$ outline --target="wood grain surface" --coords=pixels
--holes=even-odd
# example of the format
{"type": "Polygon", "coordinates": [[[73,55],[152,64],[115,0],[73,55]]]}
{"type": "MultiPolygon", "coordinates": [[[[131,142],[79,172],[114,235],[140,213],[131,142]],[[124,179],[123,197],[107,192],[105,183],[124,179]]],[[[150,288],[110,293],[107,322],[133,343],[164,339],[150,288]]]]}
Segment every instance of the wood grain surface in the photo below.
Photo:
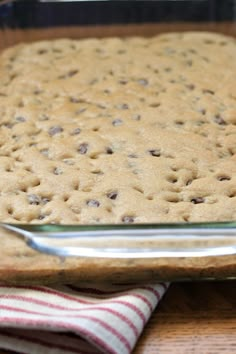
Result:
{"type": "Polygon", "coordinates": [[[228,282],[202,282],[179,284],[172,284],[144,331],[133,354],[218,354],[222,353],[227,354],[231,354],[236,353],[236,281],[230,281],[228,282]]]}
{"type": "MultiPolygon", "coordinates": [[[[236,353],[236,281],[229,281],[227,282],[201,282],[176,284],[172,284],[156,310],[150,320],[137,344],[134,354],[229,354],[236,353]]],[[[12,352],[0,350],[0,354],[15,354],[12,352]]]]}

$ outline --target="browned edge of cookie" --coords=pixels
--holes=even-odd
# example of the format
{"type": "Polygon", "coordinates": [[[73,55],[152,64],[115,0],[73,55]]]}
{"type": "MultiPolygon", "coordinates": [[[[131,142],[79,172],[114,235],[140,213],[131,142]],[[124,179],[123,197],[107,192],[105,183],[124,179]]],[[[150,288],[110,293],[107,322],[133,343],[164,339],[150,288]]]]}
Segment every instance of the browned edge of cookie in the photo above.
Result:
{"type": "Polygon", "coordinates": [[[233,36],[236,36],[236,22],[203,22],[199,23],[187,22],[182,23],[175,22],[171,23],[130,24],[126,25],[104,25],[82,26],[76,26],[58,27],[34,29],[34,28],[28,30],[14,29],[8,29],[4,31],[0,31],[0,50],[20,42],[28,42],[45,39],[66,38],[78,38],[95,37],[100,38],[104,37],[121,36],[121,37],[128,36],[151,36],[159,33],[185,31],[207,31],[220,33],[233,36]]]}

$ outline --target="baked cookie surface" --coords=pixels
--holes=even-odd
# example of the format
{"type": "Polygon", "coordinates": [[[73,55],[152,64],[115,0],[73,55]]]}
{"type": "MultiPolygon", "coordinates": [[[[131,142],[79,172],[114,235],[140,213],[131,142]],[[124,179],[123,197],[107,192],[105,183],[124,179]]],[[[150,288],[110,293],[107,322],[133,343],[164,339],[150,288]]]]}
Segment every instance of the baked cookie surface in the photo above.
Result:
{"type": "Polygon", "coordinates": [[[236,40],[226,36],[209,33],[188,32],[162,35],[151,38],[121,38],[76,40],[65,39],[24,44],[5,50],[0,57],[0,144],[0,220],[5,222],[82,224],[93,223],[122,223],[218,221],[236,220],[236,40]]]}

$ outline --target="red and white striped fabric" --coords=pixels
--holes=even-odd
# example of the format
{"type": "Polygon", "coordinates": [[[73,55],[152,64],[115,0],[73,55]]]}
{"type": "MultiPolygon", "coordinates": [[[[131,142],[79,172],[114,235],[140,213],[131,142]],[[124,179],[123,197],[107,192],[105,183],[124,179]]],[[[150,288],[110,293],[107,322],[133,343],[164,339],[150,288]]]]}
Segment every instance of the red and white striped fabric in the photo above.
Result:
{"type": "Polygon", "coordinates": [[[39,286],[21,286],[15,287],[0,285],[0,348],[12,350],[19,353],[40,354],[46,353],[51,354],[96,354],[100,353],[125,354],[131,353],[147,321],[168,287],[167,283],[160,283],[155,285],[141,286],[130,289],[126,286],[114,286],[110,287],[90,286],[77,287],[68,285],[54,288],[39,286]]]}

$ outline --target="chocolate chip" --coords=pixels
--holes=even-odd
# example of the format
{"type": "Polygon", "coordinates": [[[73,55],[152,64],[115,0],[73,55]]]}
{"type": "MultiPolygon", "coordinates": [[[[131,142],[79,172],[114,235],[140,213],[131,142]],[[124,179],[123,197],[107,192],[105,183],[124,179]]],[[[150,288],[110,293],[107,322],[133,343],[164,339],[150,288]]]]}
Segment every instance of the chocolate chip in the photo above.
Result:
{"type": "Polygon", "coordinates": [[[96,79],[92,79],[89,83],[89,85],[93,85],[97,83],[98,83],[98,79],[94,78],[96,79]]]}
{"type": "Polygon", "coordinates": [[[47,53],[47,50],[45,49],[39,49],[38,52],[39,56],[40,55],[47,53]]]}
{"type": "Polygon", "coordinates": [[[118,194],[118,193],[113,191],[113,192],[108,193],[107,196],[109,199],[115,200],[117,198],[118,194]]]}
{"type": "Polygon", "coordinates": [[[63,159],[63,162],[68,165],[73,165],[76,163],[71,159],[63,159]]]}
{"type": "Polygon", "coordinates": [[[48,130],[49,135],[53,136],[57,134],[62,132],[63,130],[63,128],[61,126],[57,125],[58,126],[54,126],[50,127],[49,132],[48,130]]]}
{"type": "Polygon", "coordinates": [[[44,215],[40,214],[38,218],[40,220],[41,220],[45,219],[46,215],[44,215]]]}
{"type": "Polygon", "coordinates": [[[31,205],[39,205],[41,202],[41,197],[35,194],[30,194],[26,197],[28,197],[28,200],[31,205]]]}
{"type": "Polygon", "coordinates": [[[9,215],[12,215],[13,213],[13,208],[12,207],[8,207],[7,211],[9,215]]]}
{"type": "Polygon", "coordinates": [[[154,102],[149,105],[149,106],[153,108],[158,108],[161,104],[158,102],[154,102]]]}
{"type": "Polygon", "coordinates": [[[123,110],[128,110],[129,108],[128,104],[124,103],[123,104],[119,104],[118,103],[117,108],[123,110]]]}
{"type": "Polygon", "coordinates": [[[78,115],[86,111],[86,108],[81,108],[74,113],[77,115],[78,115]]]}
{"type": "Polygon", "coordinates": [[[199,121],[196,121],[196,125],[198,126],[202,126],[202,125],[206,124],[206,121],[201,120],[197,120],[199,121]]]}
{"type": "Polygon", "coordinates": [[[230,197],[228,198],[232,198],[236,197],[236,192],[233,192],[228,195],[230,197]]]}
{"type": "Polygon", "coordinates": [[[149,152],[151,156],[156,157],[160,157],[161,155],[161,154],[160,150],[156,149],[153,149],[148,151],[149,152]]]}
{"type": "Polygon", "coordinates": [[[91,199],[87,201],[86,204],[90,207],[96,207],[96,208],[100,206],[100,205],[99,201],[91,199]]]}
{"type": "Polygon", "coordinates": [[[191,60],[187,60],[186,63],[186,65],[191,67],[193,65],[193,61],[191,60]]]}
{"type": "Polygon", "coordinates": [[[12,74],[10,74],[10,81],[14,80],[15,78],[19,76],[18,74],[14,73],[12,74]]]}
{"type": "Polygon", "coordinates": [[[199,112],[203,115],[207,114],[206,113],[206,109],[202,108],[198,110],[200,111],[199,112]]]}
{"type": "Polygon", "coordinates": [[[132,119],[137,120],[135,121],[140,121],[141,119],[141,115],[140,114],[136,114],[134,115],[133,115],[132,119]]]}
{"type": "Polygon", "coordinates": [[[131,158],[137,158],[138,156],[136,154],[132,153],[133,154],[129,154],[128,157],[131,158]]]}
{"type": "Polygon", "coordinates": [[[46,204],[51,201],[50,200],[50,199],[46,197],[42,198],[42,204],[46,204]]]}
{"type": "Polygon", "coordinates": [[[126,216],[122,217],[122,222],[127,223],[133,223],[134,221],[134,217],[132,216],[126,216]]]}
{"type": "Polygon", "coordinates": [[[184,122],[182,121],[176,121],[175,124],[179,126],[185,125],[184,124],[184,122]]]}
{"type": "Polygon", "coordinates": [[[76,75],[78,72],[78,70],[70,70],[67,74],[68,77],[72,77],[76,75]]]}
{"type": "Polygon", "coordinates": [[[75,75],[80,71],[77,70],[71,70],[67,73],[59,76],[58,79],[65,79],[69,77],[73,77],[75,75]]]}
{"type": "Polygon", "coordinates": [[[232,179],[228,176],[219,176],[217,177],[218,181],[223,181],[230,180],[232,179]]]}
{"type": "Polygon", "coordinates": [[[140,97],[139,100],[141,102],[146,102],[146,99],[144,97],[140,97]]]}
{"type": "Polygon", "coordinates": [[[128,80],[122,79],[120,81],[119,79],[119,84],[124,85],[126,85],[128,82],[128,80]]]}
{"type": "Polygon", "coordinates": [[[49,120],[49,117],[45,114],[41,114],[43,115],[40,115],[38,119],[40,120],[38,121],[45,121],[49,120]]]}
{"type": "Polygon", "coordinates": [[[118,119],[113,120],[112,123],[113,126],[119,126],[123,124],[123,121],[122,120],[118,118],[118,119]]]}
{"type": "Polygon", "coordinates": [[[99,175],[103,175],[104,173],[99,169],[97,170],[91,171],[92,174],[99,175]]]}
{"type": "Polygon", "coordinates": [[[150,83],[149,82],[148,80],[143,78],[144,79],[139,79],[138,82],[141,86],[146,86],[150,83]]]}
{"type": "Polygon", "coordinates": [[[16,121],[21,122],[25,122],[26,120],[24,117],[20,116],[19,116],[15,118],[16,121]]]}
{"type": "Polygon", "coordinates": [[[192,91],[193,90],[195,89],[195,85],[191,84],[187,84],[189,85],[186,85],[186,89],[187,88],[192,91]]]}
{"type": "Polygon", "coordinates": [[[80,101],[80,99],[74,97],[70,97],[70,102],[73,103],[79,103],[80,101]]]}
{"type": "Polygon", "coordinates": [[[77,128],[73,130],[71,134],[72,135],[79,135],[81,133],[81,129],[79,128],[77,128]]]}
{"type": "Polygon", "coordinates": [[[217,114],[214,119],[214,122],[220,125],[226,125],[226,121],[222,118],[220,114],[217,114]]]}
{"type": "Polygon", "coordinates": [[[58,167],[54,169],[53,172],[55,175],[59,175],[63,173],[63,171],[59,168],[58,167]]]}
{"type": "Polygon", "coordinates": [[[197,198],[192,198],[191,201],[193,204],[197,204],[204,203],[205,199],[204,201],[204,198],[200,197],[195,197],[197,198]]]}
{"type": "Polygon", "coordinates": [[[98,108],[102,109],[106,109],[107,108],[106,105],[100,103],[96,105],[98,108]]]}
{"type": "Polygon", "coordinates": [[[108,154],[112,154],[115,152],[109,147],[107,147],[106,152],[108,154]]]}
{"type": "Polygon", "coordinates": [[[9,129],[12,129],[15,124],[11,123],[5,123],[1,125],[3,125],[3,126],[9,129]]]}
{"type": "Polygon", "coordinates": [[[215,92],[209,89],[204,89],[201,91],[205,94],[209,94],[214,95],[215,93],[215,92]]]}
{"type": "Polygon", "coordinates": [[[38,95],[44,92],[42,91],[44,90],[36,89],[35,89],[33,93],[36,95],[38,95]]]}
{"type": "Polygon", "coordinates": [[[204,56],[200,57],[206,62],[210,62],[209,58],[208,58],[204,56]]]}
{"type": "Polygon", "coordinates": [[[80,144],[80,145],[78,149],[78,152],[81,154],[86,154],[88,150],[88,144],[87,143],[84,143],[80,144]]]}
{"type": "Polygon", "coordinates": [[[45,149],[40,150],[40,153],[43,155],[48,157],[49,155],[49,150],[45,148],[45,149]]]}
{"type": "Polygon", "coordinates": [[[174,178],[170,179],[170,182],[173,183],[177,183],[178,181],[178,179],[177,178],[174,178]]]}
{"type": "Polygon", "coordinates": [[[204,42],[206,44],[215,44],[215,42],[213,40],[209,39],[204,39],[203,43],[204,42]]]}

